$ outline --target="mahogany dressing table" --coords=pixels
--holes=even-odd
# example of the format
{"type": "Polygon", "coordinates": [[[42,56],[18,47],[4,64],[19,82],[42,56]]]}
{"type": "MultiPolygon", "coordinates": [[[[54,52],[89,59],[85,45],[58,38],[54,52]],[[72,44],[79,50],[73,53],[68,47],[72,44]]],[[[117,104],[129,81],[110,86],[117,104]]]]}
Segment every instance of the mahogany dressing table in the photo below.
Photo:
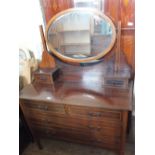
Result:
{"type": "Polygon", "coordinates": [[[20,93],[20,105],[27,123],[34,138],[40,148],[42,148],[40,141],[41,138],[54,138],[79,143],[92,145],[114,150],[120,155],[124,155],[124,151],[127,127],[128,123],[128,114],[132,109],[132,85],[130,68],[126,62],[123,55],[119,50],[119,66],[116,67],[116,52],[112,52],[117,49],[114,48],[119,40],[118,30],[116,34],[115,28],[112,22],[108,17],[104,16],[99,12],[92,12],[92,10],[84,12],[81,9],[78,15],[79,9],[70,9],[60,13],[49,22],[46,31],[46,40],[49,48],[56,57],[54,57],[55,62],[60,69],[59,75],[52,84],[46,83],[39,83],[34,81],[32,84],[26,86],[20,93]],[[81,26],[78,31],[70,28],[76,28],[76,20],[71,22],[75,24],[69,27],[70,23],[69,19],[73,17],[81,20],[81,26]],[[98,20],[97,16],[100,18],[98,22],[102,28],[107,28],[107,32],[96,30],[95,32],[95,25],[91,25],[98,20]],[[95,40],[96,36],[106,43],[104,45],[109,44],[106,48],[102,49],[102,44],[95,40]],[[83,22],[83,17],[86,18],[88,23],[83,22]],[[64,17],[67,22],[63,25],[64,17]],[[83,37],[83,39],[76,38],[79,36],[83,37]],[[105,22],[110,22],[105,26],[105,22]],[[111,35],[111,39],[109,40],[109,35],[111,35]],[[108,38],[107,42],[103,40],[108,38]],[[109,57],[108,53],[112,53],[109,57]],[[93,13],[96,16],[93,18],[93,13]],[[80,30],[83,30],[82,35],[80,30]],[[100,47],[103,52],[100,52],[100,47]]]}

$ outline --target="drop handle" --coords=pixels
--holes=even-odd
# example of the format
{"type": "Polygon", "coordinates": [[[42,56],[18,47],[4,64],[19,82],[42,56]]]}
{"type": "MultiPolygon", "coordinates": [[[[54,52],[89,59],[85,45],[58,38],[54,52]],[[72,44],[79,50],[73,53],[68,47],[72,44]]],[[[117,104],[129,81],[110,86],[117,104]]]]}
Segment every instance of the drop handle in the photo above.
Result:
{"type": "Polygon", "coordinates": [[[47,111],[48,110],[48,106],[47,105],[43,108],[47,111]]]}
{"type": "Polygon", "coordinates": [[[90,125],[87,127],[92,130],[101,130],[101,127],[98,127],[90,125]]]}
{"type": "Polygon", "coordinates": [[[96,140],[97,143],[103,143],[103,141],[101,140],[96,140]]]}
{"type": "Polygon", "coordinates": [[[42,105],[38,105],[38,109],[44,110],[48,110],[48,106],[46,105],[47,106],[42,105]]]}
{"type": "Polygon", "coordinates": [[[40,80],[47,80],[47,77],[43,76],[42,76],[38,78],[40,78],[40,80]]]}
{"type": "Polygon", "coordinates": [[[99,112],[93,113],[95,112],[89,112],[88,115],[92,117],[100,117],[101,115],[101,113],[99,112]]]}

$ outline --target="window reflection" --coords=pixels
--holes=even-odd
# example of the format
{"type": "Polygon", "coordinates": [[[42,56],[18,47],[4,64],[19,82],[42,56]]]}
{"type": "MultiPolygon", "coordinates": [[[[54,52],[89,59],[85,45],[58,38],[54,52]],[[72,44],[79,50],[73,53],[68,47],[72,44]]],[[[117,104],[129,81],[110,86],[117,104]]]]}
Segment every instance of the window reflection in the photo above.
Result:
{"type": "Polygon", "coordinates": [[[95,56],[99,54],[109,47],[112,41],[112,27],[108,21],[102,17],[98,15],[93,14],[90,12],[84,12],[86,11],[81,12],[78,10],[76,11],[67,13],[56,19],[53,23],[49,28],[48,35],[48,39],[55,49],[60,53],[69,57],[76,58],[85,58],[95,56]]]}
{"type": "Polygon", "coordinates": [[[81,7],[94,8],[101,11],[104,11],[103,3],[104,5],[104,0],[74,0],[74,7],[81,7]]]}

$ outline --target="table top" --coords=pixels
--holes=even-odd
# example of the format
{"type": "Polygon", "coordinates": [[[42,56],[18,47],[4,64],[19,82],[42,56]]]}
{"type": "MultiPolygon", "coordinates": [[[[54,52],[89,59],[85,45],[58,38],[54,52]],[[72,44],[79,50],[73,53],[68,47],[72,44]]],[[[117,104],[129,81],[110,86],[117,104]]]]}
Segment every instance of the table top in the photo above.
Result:
{"type": "Polygon", "coordinates": [[[20,92],[20,99],[32,100],[39,101],[54,103],[63,104],[67,104],[84,106],[101,107],[109,109],[126,110],[132,110],[132,84],[130,81],[129,87],[126,89],[103,87],[102,85],[90,83],[86,83],[78,82],[80,83],[68,82],[55,82],[54,86],[50,85],[46,85],[36,84],[35,83],[27,85],[27,86],[23,88],[20,92]]]}

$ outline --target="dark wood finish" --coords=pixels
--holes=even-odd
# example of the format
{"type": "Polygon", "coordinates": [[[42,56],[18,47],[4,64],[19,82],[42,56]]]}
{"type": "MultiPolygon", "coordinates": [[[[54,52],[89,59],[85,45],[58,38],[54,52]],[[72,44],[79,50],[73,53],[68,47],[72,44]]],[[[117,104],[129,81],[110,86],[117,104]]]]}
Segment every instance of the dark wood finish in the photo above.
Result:
{"type": "Polygon", "coordinates": [[[42,25],[39,26],[41,38],[42,40],[43,48],[42,59],[39,65],[39,68],[42,69],[48,69],[46,68],[50,69],[54,69],[56,66],[54,58],[48,53],[45,39],[42,25]]]}
{"type": "Polygon", "coordinates": [[[40,143],[40,138],[44,137],[60,139],[79,143],[93,145],[110,149],[117,151],[120,155],[124,155],[125,138],[127,126],[127,117],[128,113],[132,108],[131,104],[132,100],[132,82],[129,83],[128,87],[124,88],[105,87],[104,85],[99,84],[91,82],[89,78],[90,68],[93,74],[97,77],[103,79],[103,74],[97,76],[93,70],[93,68],[98,68],[98,73],[102,71],[103,67],[103,63],[92,66],[72,66],[68,64],[64,64],[58,61],[58,65],[63,66],[62,75],[55,82],[55,90],[52,85],[48,85],[48,87],[44,85],[40,85],[35,83],[27,86],[20,92],[20,104],[25,117],[31,131],[40,149],[42,147],[40,143]],[[71,72],[74,76],[77,75],[81,75],[76,80],[72,79],[71,72]],[[72,69],[76,69],[73,73],[72,73],[72,69]],[[86,78],[85,82],[81,79],[86,78]],[[89,76],[85,77],[86,73],[89,76]],[[70,71],[68,66],[68,65],[70,66],[70,71]],[[67,68],[68,72],[65,72],[67,68]]]}
{"type": "Polygon", "coordinates": [[[128,118],[127,117],[128,111],[132,111],[132,82],[130,82],[131,72],[131,68],[126,63],[125,58],[120,52],[120,68],[118,72],[115,71],[115,55],[108,60],[106,59],[94,64],[85,64],[83,63],[74,65],[65,63],[55,58],[57,64],[61,70],[60,74],[54,82],[54,85],[50,84],[44,85],[40,83],[34,83],[25,87],[20,93],[20,104],[27,122],[37,144],[41,149],[40,139],[43,137],[59,139],[102,147],[114,150],[120,154],[118,155],[124,155],[125,139],[128,118]],[[116,82],[123,81],[123,85],[117,86],[106,84],[108,80],[116,82]]]}
{"type": "MultiPolygon", "coordinates": [[[[132,7],[127,7],[134,4],[130,1],[126,0],[105,0],[105,14],[112,18],[117,26],[120,20],[123,27],[119,33],[121,35],[118,44],[116,43],[111,52],[104,58],[95,63],[89,64],[82,63],[78,64],[71,64],[65,63],[55,58],[57,66],[61,69],[60,76],[54,81],[54,85],[50,84],[45,84],[35,82],[32,84],[26,86],[20,93],[20,105],[28,125],[35,140],[41,149],[40,139],[43,137],[60,139],[85,144],[93,145],[114,150],[120,155],[124,155],[125,140],[127,131],[128,119],[128,114],[132,109],[132,101],[133,85],[131,80],[133,67],[134,47],[134,26],[130,27],[126,24],[133,16],[128,16],[128,12],[123,10],[127,10],[130,8],[134,11],[132,7]],[[117,48],[120,49],[118,54],[117,61],[116,58],[115,52],[117,48]],[[116,73],[115,67],[117,62],[119,64],[119,68],[116,73]],[[123,4],[126,9],[121,9],[123,4]],[[127,14],[127,20],[123,20],[127,14]]],[[[62,0],[54,1],[43,1],[44,7],[45,16],[47,21],[58,12],[73,6],[71,0],[66,1],[62,0]],[[52,9],[48,8],[52,7],[52,9]]]]}

